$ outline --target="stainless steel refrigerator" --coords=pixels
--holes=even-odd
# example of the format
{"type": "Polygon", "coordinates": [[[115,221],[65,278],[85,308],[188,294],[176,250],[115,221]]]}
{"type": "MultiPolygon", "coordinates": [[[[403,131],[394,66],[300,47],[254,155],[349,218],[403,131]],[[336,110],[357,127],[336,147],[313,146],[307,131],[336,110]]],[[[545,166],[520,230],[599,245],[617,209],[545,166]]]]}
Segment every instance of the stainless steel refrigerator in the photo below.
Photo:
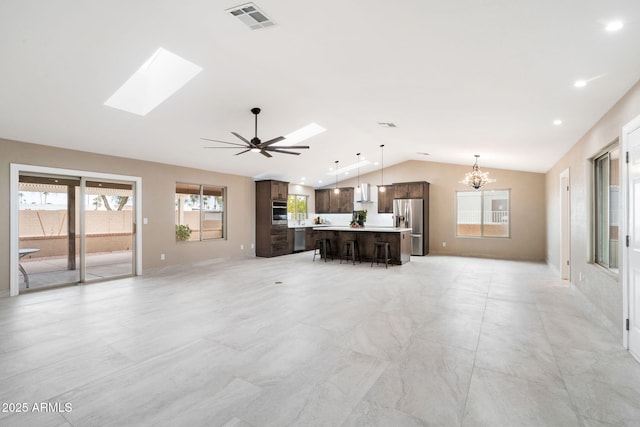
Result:
{"type": "Polygon", "coordinates": [[[395,227],[411,228],[411,255],[424,255],[424,210],[423,199],[394,199],[393,206],[393,211],[395,227]]]}

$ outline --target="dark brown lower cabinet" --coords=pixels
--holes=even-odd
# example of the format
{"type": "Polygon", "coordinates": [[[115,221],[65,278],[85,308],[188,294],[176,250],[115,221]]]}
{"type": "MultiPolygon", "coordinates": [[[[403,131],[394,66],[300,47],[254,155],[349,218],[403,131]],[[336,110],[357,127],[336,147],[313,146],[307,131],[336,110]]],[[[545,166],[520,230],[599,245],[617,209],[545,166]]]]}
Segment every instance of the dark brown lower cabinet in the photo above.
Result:
{"type": "Polygon", "coordinates": [[[271,227],[271,246],[271,256],[277,256],[284,255],[290,253],[289,248],[289,229],[286,225],[278,227],[274,226],[271,227]]]}
{"type": "Polygon", "coordinates": [[[390,256],[392,264],[404,264],[410,261],[411,246],[410,231],[394,232],[350,231],[318,230],[318,238],[328,238],[335,257],[339,258],[342,252],[344,241],[349,240],[357,240],[362,262],[371,262],[375,257],[375,242],[389,242],[391,252],[390,256]]]}

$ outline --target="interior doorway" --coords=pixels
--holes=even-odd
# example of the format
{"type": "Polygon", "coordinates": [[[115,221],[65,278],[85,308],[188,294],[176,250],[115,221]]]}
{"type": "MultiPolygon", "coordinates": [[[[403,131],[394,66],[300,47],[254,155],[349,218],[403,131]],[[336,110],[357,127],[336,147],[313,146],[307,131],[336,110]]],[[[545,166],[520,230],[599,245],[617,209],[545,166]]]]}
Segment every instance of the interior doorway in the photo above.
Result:
{"type": "Polygon", "coordinates": [[[140,219],[140,178],[116,175],[11,164],[11,259],[10,294],[14,295],[30,290],[85,283],[140,274],[141,260],[140,254],[141,238],[136,226],[140,219]]]}

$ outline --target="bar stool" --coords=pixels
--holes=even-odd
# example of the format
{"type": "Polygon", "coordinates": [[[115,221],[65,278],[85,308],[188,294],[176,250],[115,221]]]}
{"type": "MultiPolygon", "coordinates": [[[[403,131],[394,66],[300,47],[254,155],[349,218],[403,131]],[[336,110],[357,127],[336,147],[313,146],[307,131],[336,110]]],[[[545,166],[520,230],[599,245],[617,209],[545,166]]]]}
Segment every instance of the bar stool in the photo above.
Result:
{"type": "Polygon", "coordinates": [[[372,260],[371,265],[372,267],[375,260],[377,266],[381,260],[385,262],[385,268],[388,268],[388,264],[391,262],[390,253],[390,242],[384,242],[376,241],[374,244],[374,257],[372,260]],[[381,256],[383,253],[384,257],[381,256]]]}
{"type": "Polygon", "coordinates": [[[316,255],[320,255],[326,262],[330,254],[333,261],[333,253],[331,247],[331,241],[327,238],[323,239],[317,239],[315,242],[313,261],[315,261],[316,255]]]}
{"type": "Polygon", "coordinates": [[[358,260],[361,264],[360,253],[359,248],[357,240],[345,240],[343,243],[342,254],[340,260],[341,264],[343,259],[349,260],[350,258],[355,266],[356,256],[358,260]]]}

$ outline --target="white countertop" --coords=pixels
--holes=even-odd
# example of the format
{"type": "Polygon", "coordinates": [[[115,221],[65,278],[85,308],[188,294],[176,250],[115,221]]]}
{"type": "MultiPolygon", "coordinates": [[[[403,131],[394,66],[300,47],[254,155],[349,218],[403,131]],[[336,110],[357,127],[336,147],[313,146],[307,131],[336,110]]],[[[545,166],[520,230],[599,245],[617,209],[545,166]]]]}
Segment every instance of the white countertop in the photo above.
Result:
{"type": "Polygon", "coordinates": [[[304,224],[296,224],[293,222],[288,223],[288,228],[304,228],[319,227],[323,227],[328,226],[330,225],[319,224],[315,224],[311,221],[308,222],[304,224]]]}
{"type": "Polygon", "coordinates": [[[411,228],[389,227],[378,227],[372,226],[368,227],[366,226],[364,227],[352,228],[348,226],[319,226],[314,228],[314,230],[338,231],[361,232],[400,232],[411,231],[411,228]]]}

